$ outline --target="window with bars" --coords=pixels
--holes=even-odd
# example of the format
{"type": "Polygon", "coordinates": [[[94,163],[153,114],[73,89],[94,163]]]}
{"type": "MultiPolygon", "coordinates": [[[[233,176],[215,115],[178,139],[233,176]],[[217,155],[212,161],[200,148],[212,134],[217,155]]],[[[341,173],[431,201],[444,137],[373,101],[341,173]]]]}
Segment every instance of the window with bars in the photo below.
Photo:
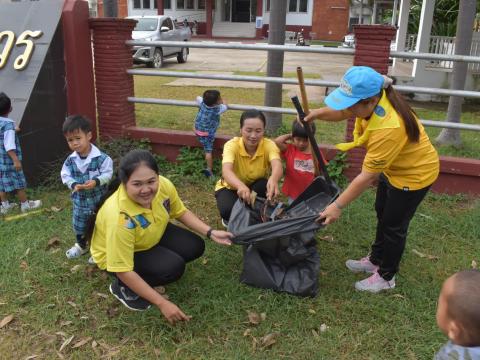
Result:
{"type": "Polygon", "coordinates": [[[164,9],[171,9],[172,5],[171,7],[171,0],[164,0],[164,9]]]}
{"type": "Polygon", "coordinates": [[[205,9],[205,0],[198,0],[198,9],[205,9]]]}
{"type": "Polygon", "coordinates": [[[184,9],[185,4],[184,1],[185,0],[177,0],[176,3],[176,8],[179,9],[184,9]]]}
{"type": "Polygon", "coordinates": [[[308,0],[289,0],[288,5],[288,12],[301,12],[306,13],[308,10],[308,0]]]}
{"type": "Polygon", "coordinates": [[[150,9],[150,0],[143,0],[143,8],[146,9],[150,9]]]}
{"type": "Polygon", "coordinates": [[[141,0],[134,0],[133,3],[133,8],[136,9],[140,9],[141,7],[141,0]]]}

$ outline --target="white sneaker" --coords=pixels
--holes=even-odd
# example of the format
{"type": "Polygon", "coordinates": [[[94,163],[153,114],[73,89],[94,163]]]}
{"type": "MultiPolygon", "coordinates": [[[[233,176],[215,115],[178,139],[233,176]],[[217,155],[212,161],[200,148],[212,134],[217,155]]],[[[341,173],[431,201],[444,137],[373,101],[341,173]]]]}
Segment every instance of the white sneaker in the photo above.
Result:
{"type": "Polygon", "coordinates": [[[73,247],[66,251],[66,256],[68,259],[72,259],[77,258],[87,253],[90,250],[87,248],[83,249],[81,246],[76,243],[75,244],[73,247]]]}
{"type": "Polygon", "coordinates": [[[378,271],[379,268],[380,267],[371,263],[369,258],[368,256],[363,258],[359,260],[347,260],[345,264],[348,269],[355,273],[363,272],[370,273],[374,273],[378,271]]]}
{"type": "Polygon", "coordinates": [[[0,214],[4,215],[5,214],[6,214],[11,210],[17,206],[17,204],[15,203],[11,203],[9,202],[5,205],[0,205],[0,214]]]}
{"type": "Polygon", "coordinates": [[[42,206],[42,201],[40,200],[27,200],[26,202],[22,203],[21,204],[21,212],[23,213],[31,210],[36,209],[42,206]]]}
{"type": "Polygon", "coordinates": [[[393,289],[395,286],[395,276],[389,281],[383,279],[376,271],[374,274],[367,278],[361,281],[355,282],[355,289],[362,291],[368,291],[373,293],[377,293],[381,291],[386,290],[393,289]]]}

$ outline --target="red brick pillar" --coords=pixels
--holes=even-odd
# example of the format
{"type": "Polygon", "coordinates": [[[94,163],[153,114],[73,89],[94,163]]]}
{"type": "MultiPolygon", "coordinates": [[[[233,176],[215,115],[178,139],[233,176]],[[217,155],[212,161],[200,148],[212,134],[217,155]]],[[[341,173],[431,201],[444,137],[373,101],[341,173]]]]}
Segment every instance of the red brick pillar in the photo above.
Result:
{"type": "MultiPolygon", "coordinates": [[[[395,27],[384,25],[354,25],[355,43],[355,52],[353,66],[369,66],[382,74],[387,74],[389,64],[390,48],[391,40],[395,37],[396,31],[395,27]]],[[[349,167],[344,173],[350,180],[360,173],[366,149],[358,147],[348,151],[348,159],[349,167]]],[[[355,118],[348,119],[346,133],[346,140],[350,142],[353,138],[353,133],[355,118]]]]}
{"type": "Polygon", "coordinates": [[[157,2],[157,14],[160,15],[164,15],[164,0],[153,0],[157,2]]]}
{"type": "Polygon", "coordinates": [[[212,36],[213,21],[212,14],[213,9],[212,8],[212,1],[215,1],[213,0],[206,0],[206,34],[207,38],[211,38],[212,36]]]}
{"type": "Polygon", "coordinates": [[[88,20],[93,31],[94,67],[97,102],[98,124],[99,133],[101,137],[119,137],[123,135],[123,129],[130,126],[135,126],[135,113],[134,104],[127,101],[127,97],[134,96],[133,77],[125,71],[133,66],[131,48],[125,44],[125,40],[130,40],[132,30],[136,24],[136,20],[113,18],[97,18],[88,20]]]}
{"type": "MultiPolygon", "coordinates": [[[[256,15],[258,17],[262,17],[263,13],[263,1],[259,0],[257,0],[256,15]]],[[[262,39],[263,35],[263,24],[261,28],[256,28],[256,39],[262,39]]]]}

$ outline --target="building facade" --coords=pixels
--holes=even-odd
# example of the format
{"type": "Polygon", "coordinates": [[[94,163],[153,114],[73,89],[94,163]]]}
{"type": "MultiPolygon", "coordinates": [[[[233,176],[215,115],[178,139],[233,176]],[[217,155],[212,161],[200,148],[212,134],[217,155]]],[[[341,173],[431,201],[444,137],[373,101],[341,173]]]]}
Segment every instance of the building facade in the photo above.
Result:
{"type": "MultiPolygon", "coordinates": [[[[197,22],[197,34],[209,37],[229,37],[252,38],[260,39],[268,37],[268,31],[270,12],[270,2],[276,0],[118,0],[119,17],[164,14],[180,21],[186,20],[190,23],[197,22]]],[[[307,38],[338,41],[342,40],[348,29],[349,15],[349,0],[287,0],[287,15],[286,19],[287,31],[303,31],[307,38]]],[[[103,16],[103,0],[98,0],[98,15],[103,16]]]]}

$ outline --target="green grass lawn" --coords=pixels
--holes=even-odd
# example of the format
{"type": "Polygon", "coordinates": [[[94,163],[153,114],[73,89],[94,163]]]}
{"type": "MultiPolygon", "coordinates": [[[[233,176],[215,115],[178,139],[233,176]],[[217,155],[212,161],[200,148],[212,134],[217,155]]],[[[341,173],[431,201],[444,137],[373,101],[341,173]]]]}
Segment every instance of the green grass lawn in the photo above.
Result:
{"type": "MultiPolygon", "coordinates": [[[[142,104],[135,104],[138,126],[153,127],[181,130],[191,130],[197,109],[196,108],[142,104]]],[[[177,86],[169,86],[164,84],[174,81],[174,78],[135,76],[135,96],[142,97],[162,98],[192,101],[208,87],[192,86],[185,87],[177,86]]],[[[480,158],[480,132],[462,131],[463,147],[459,149],[451,147],[437,147],[438,152],[442,155],[476,158],[480,158]]],[[[242,104],[263,105],[264,97],[264,89],[259,89],[219,87],[221,94],[229,103],[242,104]]],[[[317,121],[317,139],[320,143],[333,144],[344,141],[345,129],[345,122],[333,124],[317,121]]],[[[426,103],[414,103],[413,105],[422,119],[445,121],[447,104],[426,103]]],[[[218,134],[236,135],[239,131],[239,119],[241,112],[237,111],[228,111],[222,115],[218,134]]],[[[479,106],[465,106],[462,116],[462,123],[480,124],[480,115],[479,106]]],[[[427,127],[426,129],[432,140],[439,134],[440,128],[427,127]]],[[[285,90],[282,107],[294,108],[285,90]]],[[[284,115],[283,121],[285,128],[290,128],[293,116],[284,115]]],[[[313,108],[323,106],[323,104],[312,102],[309,107],[313,108]]],[[[242,72],[243,75],[260,75],[260,73],[248,73],[242,72]]],[[[305,74],[305,78],[315,78],[313,74],[305,74]]],[[[294,73],[287,73],[285,77],[294,77],[294,73]]]]}
{"type": "MultiPolygon", "coordinates": [[[[2,359],[24,359],[35,354],[37,359],[69,358],[74,359],[108,358],[129,359],[424,359],[430,359],[446,339],[437,328],[435,321],[436,302],[442,281],[453,272],[470,267],[473,259],[480,263],[480,201],[460,196],[453,197],[429,194],[413,219],[396,289],[386,293],[375,295],[356,292],[352,285],[363,276],[349,273],[344,266],[345,259],[367,255],[374,234],[375,216],[373,209],[374,192],[370,190],[346,209],[340,221],[321,231],[318,236],[318,249],[321,255],[320,293],[316,298],[301,298],[248,287],[238,282],[242,264],[242,252],[240,246],[222,247],[208,242],[204,257],[188,265],[185,276],[179,282],[166,286],[167,295],[193,318],[189,323],[174,327],[168,326],[156,308],[143,313],[128,311],[108,293],[109,277],[86,263],[86,256],[79,260],[68,261],[63,253],[75,242],[71,226],[71,207],[67,189],[37,189],[32,196],[44,200],[45,211],[12,221],[0,220],[0,321],[11,314],[14,320],[0,329],[0,354],[2,359]],[[249,323],[248,312],[264,313],[265,319],[257,325],[249,323]],[[269,347],[262,346],[262,338],[275,333],[275,343],[269,347]],[[435,260],[419,257],[413,250],[439,258],[435,260]]],[[[211,183],[178,178],[176,185],[187,206],[214,227],[220,226],[211,183]]]]}

